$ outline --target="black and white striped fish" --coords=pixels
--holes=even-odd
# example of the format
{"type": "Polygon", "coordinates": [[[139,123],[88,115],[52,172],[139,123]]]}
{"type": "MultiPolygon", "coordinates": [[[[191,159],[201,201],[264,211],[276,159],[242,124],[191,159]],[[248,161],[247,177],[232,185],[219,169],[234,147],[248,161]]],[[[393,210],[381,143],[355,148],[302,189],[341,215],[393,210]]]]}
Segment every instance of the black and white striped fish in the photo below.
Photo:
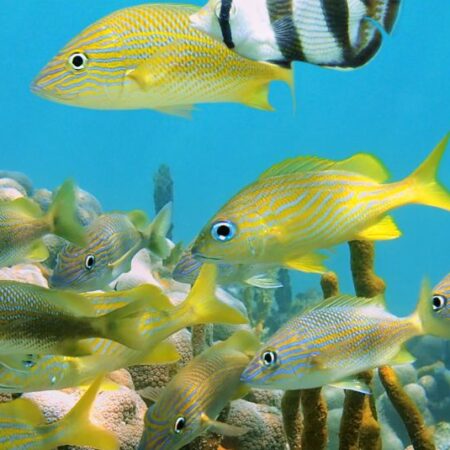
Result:
{"type": "Polygon", "coordinates": [[[370,61],[380,48],[382,41],[382,30],[388,33],[392,31],[399,10],[400,0],[209,0],[208,4],[191,16],[191,22],[194,27],[225,43],[229,48],[233,48],[242,55],[255,60],[288,63],[292,61],[303,61],[319,65],[340,68],[353,68],[361,66],[370,61]]]}

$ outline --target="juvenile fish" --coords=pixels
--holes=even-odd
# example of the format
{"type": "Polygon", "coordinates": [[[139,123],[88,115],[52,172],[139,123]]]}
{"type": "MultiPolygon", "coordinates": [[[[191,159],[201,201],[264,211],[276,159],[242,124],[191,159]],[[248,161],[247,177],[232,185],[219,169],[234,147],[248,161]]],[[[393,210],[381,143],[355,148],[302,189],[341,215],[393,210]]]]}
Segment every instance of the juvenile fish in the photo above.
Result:
{"type": "Polygon", "coordinates": [[[20,198],[12,201],[0,202],[0,266],[8,266],[27,261],[43,261],[48,258],[49,254],[47,249],[42,241],[44,235],[52,233],[64,238],[81,246],[84,245],[84,231],[81,225],[77,222],[76,217],[74,184],[70,181],[66,181],[59,189],[56,195],[48,213],[44,214],[38,205],[28,198],[20,198]]]}
{"type": "Polygon", "coordinates": [[[217,102],[238,102],[258,109],[272,110],[267,97],[270,82],[280,80],[292,85],[292,70],[271,64],[255,62],[244,58],[228,49],[220,43],[190,26],[189,16],[198,10],[196,6],[160,4],[131,7],[117,11],[93,24],[67,44],[54,59],[50,61],[33,82],[31,91],[47,99],[70,105],[98,109],[155,109],[162,112],[185,116],[189,114],[195,104],[217,102]]]}
{"type": "Polygon", "coordinates": [[[22,362],[27,354],[58,354],[72,356],[88,355],[92,352],[81,340],[93,337],[100,337],[113,340],[134,348],[141,349],[145,344],[139,331],[140,315],[148,305],[146,299],[132,303],[122,308],[105,315],[96,317],[94,308],[86,298],[70,292],[50,290],[39,286],[13,281],[0,281],[0,363],[8,367],[23,369],[22,362]]]}
{"type": "MultiPolygon", "coordinates": [[[[241,283],[260,288],[267,289],[272,289],[281,287],[282,285],[276,277],[277,269],[272,267],[254,265],[226,264],[218,264],[218,277],[217,284],[223,286],[237,283],[241,283]]],[[[182,255],[180,259],[173,269],[172,275],[174,280],[184,283],[192,284],[197,278],[203,263],[197,259],[192,255],[192,248],[190,245],[182,255]]]]}
{"type": "Polygon", "coordinates": [[[102,450],[119,450],[118,440],[113,433],[95,425],[89,419],[90,410],[101,385],[103,377],[99,377],[90,387],[83,396],[68,414],[58,421],[48,424],[42,412],[34,402],[28,399],[20,398],[8,403],[0,403],[0,449],[5,450],[50,450],[67,445],[91,447],[102,450]]]}
{"type": "Polygon", "coordinates": [[[240,435],[245,433],[247,429],[229,425],[216,420],[220,412],[232,398],[242,396],[245,392],[239,380],[241,373],[258,347],[258,341],[252,334],[246,331],[238,331],[226,341],[217,344],[204,352],[179,371],[158,397],[155,404],[150,407],[145,416],[144,431],[138,450],[176,450],[187,444],[207,430],[227,435],[240,435]]]}
{"type": "Polygon", "coordinates": [[[242,324],[248,323],[247,317],[241,312],[218,299],[215,292],[217,287],[215,283],[217,268],[213,265],[205,265],[186,299],[177,306],[173,306],[167,296],[157,286],[143,285],[128,291],[100,293],[91,293],[83,295],[93,306],[97,315],[103,315],[115,311],[141,299],[146,300],[148,307],[142,314],[139,326],[135,326],[136,332],[142,336],[143,348],[135,350],[112,341],[103,339],[91,339],[84,341],[92,353],[88,356],[78,357],[70,357],[50,355],[40,357],[24,371],[12,370],[0,367],[0,392],[31,392],[50,389],[60,389],[79,385],[91,380],[99,374],[138,364],[157,364],[174,362],[179,358],[174,345],[163,341],[179,330],[199,324],[209,323],[242,324]]]}
{"type": "Polygon", "coordinates": [[[260,61],[275,61],[279,62],[302,61],[330,67],[353,68],[364,65],[374,57],[382,44],[382,34],[378,28],[382,28],[388,33],[392,31],[398,12],[400,0],[209,0],[205,7],[191,16],[191,22],[194,28],[204,32],[246,57],[260,61]]]}
{"type": "Polygon", "coordinates": [[[308,389],[329,384],[339,387],[369,393],[369,388],[356,378],[357,373],[387,364],[403,364],[415,360],[404,348],[404,343],[415,336],[429,334],[450,339],[450,317],[444,313],[449,310],[443,301],[436,302],[436,296],[430,294],[430,290],[424,284],[416,311],[409,317],[399,318],[386,311],[382,298],[368,299],[347,297],[343,296],[325,300],[322,304],[303,314],[292,319],[270,338],[244,371],[241,378],[242,383],[273,389],[308,389]]]}
{"type": "Polygon", "coordinates": [[[402,234],[388,214],[391,210],[410,204],[423,204],[450,211],[450,194],[435,178],[439,163],[445,151],[449,134],[436,147],[421,166],[403,181],[383,185],[389,176],[386,170],[375,157],[368,154],[358,154],[346,160],[335,161],[312,157],[298,157],[281,162],[266,171],[254,182],[239,192],[203,228],[192,249],[194,257],[215,263],[250,264],[270,264],[308,272],[322,272],[326,270],[323,264],[324,256],[316,251],[352,240],[384,240],[397,238],[402,234]]]}
{"type": "Polygon", "coordinates": [[[85,292],[85,291],[103,289],[121,274],[130,270],[132,257],[142,248],[147,247],[160,257],[164,258],[169,254],[170,250],[166,240],[166,235],[170,227],[171,219],[171,205],[167,204],[159,213],[152,223],[148,226],[145,214],[136,210],[128,215],[118,213],[101,215],[86,229],[86,244],[82,247],[72,244],[66,245],[58,255],[57,262],[50,280],[51,286],[59,288],[69,288],[73,290],[85,292]]]}

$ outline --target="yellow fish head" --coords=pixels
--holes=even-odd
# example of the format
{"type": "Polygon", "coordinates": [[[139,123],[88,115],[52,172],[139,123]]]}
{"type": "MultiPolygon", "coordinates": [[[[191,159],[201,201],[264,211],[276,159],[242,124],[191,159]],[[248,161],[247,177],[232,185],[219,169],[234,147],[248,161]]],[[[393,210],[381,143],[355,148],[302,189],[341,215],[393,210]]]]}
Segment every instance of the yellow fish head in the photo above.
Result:
{"type": "Polygon", "coordinates": [[[200,233],[192,248],[192,255],[197,259],[203,260],[215,263],[223,262],[233,264],[248,264],[264,260],[264,255],[266,247],[270,234],[267,226],[258,214],[253,213],[246,216],[235,214],[224,214],[211,220],[200,233]]]}
{"type": "Polygon", "coordinates": [[[37,95],[52,101],[75,106],[80,106],[88,108],[105,108],[112,107],[119,99],[122,92],[127,69],[124,62],[121,39],[117,31],[106,18],[105,18],[87,28],[64,47],[41,71],[31,84],[31,91],[37,95]]]}

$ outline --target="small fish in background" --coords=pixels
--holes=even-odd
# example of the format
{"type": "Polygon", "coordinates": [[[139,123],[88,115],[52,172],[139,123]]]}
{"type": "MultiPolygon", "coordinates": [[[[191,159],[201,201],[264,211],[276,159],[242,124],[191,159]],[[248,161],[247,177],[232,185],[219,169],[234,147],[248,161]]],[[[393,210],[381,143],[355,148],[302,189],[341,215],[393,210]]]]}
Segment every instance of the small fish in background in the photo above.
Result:
{"type": "Polygon", "coordinates": [[[180,370],[164,389],[160,392],[149,389],[140,392],[143,396],[157,401],[150,407],[145,416],[144,430],[138,450],[176,450],[187,444],[207,430],[226,435],[236,436],[246,433],[248,429],[229,425],[216,420],[221,411],[231,399],[245,395],[247,389],[238,381],[242,372],[259,347],[259,343],[253,334],[247,331],[237,331],[227,340],[214,345],[205,351],[180,370]]]}
{"type": "Polygon", "coordinates": [[[432,299],[433,305],[436,309],[437,314],[450,320],[450,274],[448,274],[441,282],[432,289],[432,299]]]}
{"type": "Polygon", "coordinates": [[[392,210],[408,204],[422,204],[450,211],[450,194],[436,179],[437,171],[449,139],[448,134],[437,146],[419,168],[403,181],[384,184],[389,176],[384,166],[372,155],[360,153],[342,161],[335,161],[306,156],[289,159],[273,166],[261,175],[259,179],[242,190],[235,196],[208,222],[199,235],[192,248],[194,257],[217,264],[225,263],[240,264],[271,264],[302,271],[323,273],[326,269],[323,263],[325,256],[317,252],[351,240],[387,240],[397,238],[402,234],[388,213],[392,210]]]}
{"type": "Polygon", "coordinates": [[[413,337],[429,334],[446,339],[450,339],[450,316],[441,313],[448,307],[442,301],[438,303],[425,282],[422,287],[416,311],[408,317],[400,318],[386,311],[383,297],[368,299],[343,296],[328,299],[305,313],[293,318],[287,323],[268,340],[242,374],[241,381],[257,387],[288,390],[313,388],[329,384],[338,387],[366,393],[370,393],[370,388],[355,376],[360,372],[387,364],[403,364],[413,362],[415,358],[405,349],[404,344],[413,337]]]}
{"type": "Polygon", "coordinates": [[[5,450],[51,450],[61,446],[69,445],[78,446],[86,446],[101,450],[119,450],[120,446],[118,439],[113,433],[93,424],[90,420],[89,416],[92,405],[101,386],[103,376],[96,379],[75,406],[60,420],[49,424],[40,409],[32,400],[20,398],[8,403],[0,403],[0,449],[5,450]]]}
{"type": "Polygon", "coordinates": [[[154,109],[161,112],[188,117],[196,103],[235,102],[259,109],[272,110],[268,97],[269,84],[274,80],[284,81],[292,86],[292,70],[275,65],[248,60],[229,50],[220,43],[190,26],[189,16],[199,9],[194,6],[165,4],[136,6],[117,11],[93,24],[68,43],[48,64],[35,79],[31,88],[34,93],[44,98],[69,105],[97,109],[154,109]]]}
{"type": "Polygon", "coordinates": [[[72,181],[66,181],[59,189],[47,214],[43,213],[40,207],[33,201],[24,197],[12,201],[0,202],[0,266],[9,266],[23,262],[46,260],[49,255],[48,251],[41,239],[46,235],[52,233],[81,246],[85,244],[84,230],[76,219],[76,211],[74,185],[72,181]]]}
{"type": "Polygon", "coordinates": [[[146,345],[140,330],[141,316],[151,302],[147,297],[141,298],[121,308],[101,316],[96,316],[92,302],[80,295],[66,291],[49,290],[40,286],[12,281],[0,281],[0,364],[13,369],[26,370],[32,363],[26,364],[29,354],[58,354],[70,356],[90,355],[91,349],[82,339],[97,337],[114,340],[132,348],[139,349],[146,345]]]}
{"type": "MultiPolygon", "coordinates": [[[[218,264],[218,277],[217,284],[222,286],[239,283],[246,284],[250,286],[266,289],[275,289],[283,286],[276,277],[277,269],[272,267],[254,265],[228,264],[218,264]]],[[[172,275],[173,279],[179,282],[184,283],[192,284],[197,278],[203,263],[197,259],[192,255],[192,246],[189,246],[184,252],[173,270],[172,275]]]]}
{"type": "Polygon", "coordinates": [[[79,357],[70,357],[51,355],[38,357],[25,371],[13,370],[0,366],[0,392],[30,392],[51,389],[58,389],[75,386],[91,380],[101,373],[105,373],[133,365],[146,364],[159,364],[175,362],[180,358],[173,344],[164,340],[173,334],[192,325],[211,323],[240,325],[249,323],[245,313],[225,300],[221,301],[217,296],[216,285],[217,268],[213,265],[204,264],[198,278],[184,301],[174,307],[166,295],[157,286],[143,285],[128,291],[113,291],[102,293],[88,293],[81,295],[82,300],[88,300],[94,309],[97,316],[114,312],[140,299],[145,300],[148,306],[141,314],[139,325],[129,329],[130,334],[135,329],[142,337],[143,349],[135,350],[112,341],[103,339],[90,339],[83,342],[90,351],[91,355],[79,357]]]}
{"type": "Polygon", "coordinates": [[[238,53],[253,60],[287,63],[294,61],[302,61],[318,65],[339,68],[354,68],[364,65],[374,57],[382,44],[382,34],[379,27],[389,34],[392,30],[399,10],[400,0],[251,0],[210,0],[201,10],[191,15],[191,22],[193,27],[224,43],[238,53]]]}
{"type": "Polygon", "coordinates": [[[50,280],[51,287],[64,288],[83,292],[91,290],[104,289],[121,274],[130,271],[132,258],[137,252],[146,247],[163,259],[170,253],[170,246],[166,239],[166,235],[170,227],[171,221],[171,204],[167,204],[158,214],[152,223],[148,225],[145,213],[138,211],[134,211],[127,215],[123,214],[104,214],[98,217],[86,230],[86,245],[82,247],[71,244],[66,245],[58,255],[57,262],[50,280]]]}

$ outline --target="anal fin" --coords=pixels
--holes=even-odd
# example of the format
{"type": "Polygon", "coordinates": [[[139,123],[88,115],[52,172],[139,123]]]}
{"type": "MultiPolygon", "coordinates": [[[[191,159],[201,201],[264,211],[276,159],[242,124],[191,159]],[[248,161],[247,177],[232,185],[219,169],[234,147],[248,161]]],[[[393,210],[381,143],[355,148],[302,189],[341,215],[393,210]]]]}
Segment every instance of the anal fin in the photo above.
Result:
{"type": "Polygon", "coordinates": [[[311,273],[323,273],[327,271],[326,267],[323,263],[327,256],[317,253],[310,253],[297,258],[288,260],[282,263],[288,268],[304,272],[311,273]]]}
{"type": "Polygon", "coordinates": [[[395,239],[401,236],[402,234],[395,223],[391,216],[384,216],[380,221],[373,225],[358,233],[355,239],[368,240],[388,240],[395,239]]]}

